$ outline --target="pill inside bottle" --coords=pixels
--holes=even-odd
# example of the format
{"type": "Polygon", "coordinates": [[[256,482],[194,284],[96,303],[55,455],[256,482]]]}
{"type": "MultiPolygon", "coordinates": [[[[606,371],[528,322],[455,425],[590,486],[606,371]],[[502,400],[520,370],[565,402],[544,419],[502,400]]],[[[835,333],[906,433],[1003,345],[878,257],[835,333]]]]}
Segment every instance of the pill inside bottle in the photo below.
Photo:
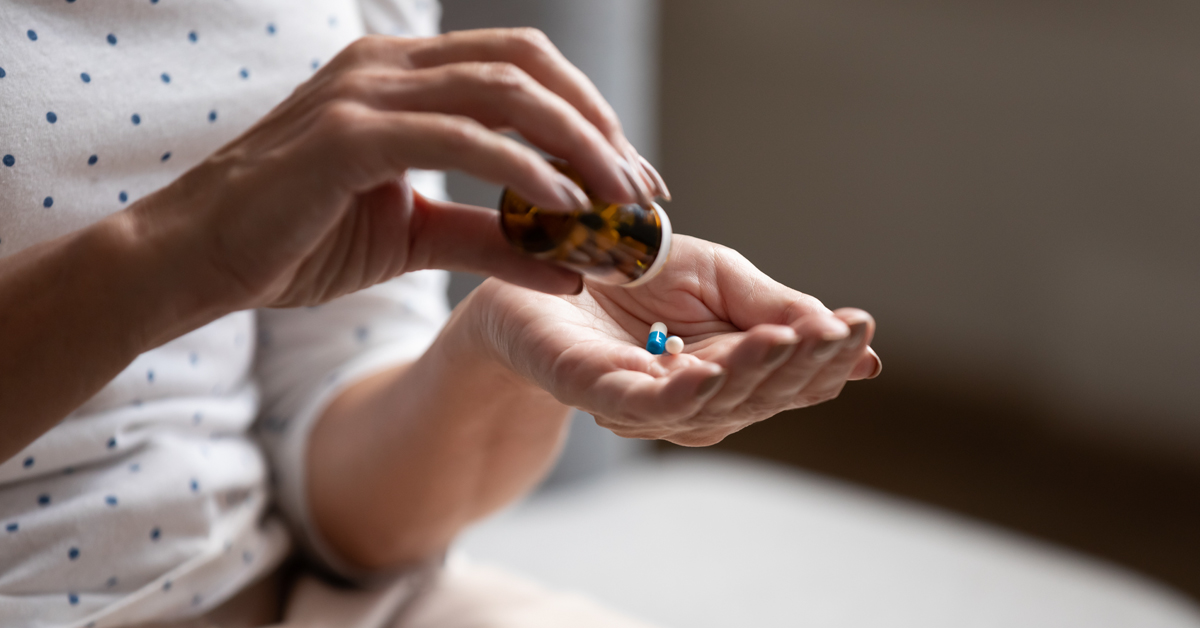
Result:
{"type": "Polygon", "coordinates": [[[579,175],[564,162],[552,161],[553,165],[580,186],[592,202],[591,209],[566,212],[545,210],[531,203],[512,190],[505,187],[500,202],[500,218],[502,231],[507,239],[515,248],[536,258],[558,264],[604,283],[633,287],[651,280],[666,263],[670,251],[672,231],[666,212],[656,202],[649,205],[609,203],[598,199],[584,183],[579,175]]]}

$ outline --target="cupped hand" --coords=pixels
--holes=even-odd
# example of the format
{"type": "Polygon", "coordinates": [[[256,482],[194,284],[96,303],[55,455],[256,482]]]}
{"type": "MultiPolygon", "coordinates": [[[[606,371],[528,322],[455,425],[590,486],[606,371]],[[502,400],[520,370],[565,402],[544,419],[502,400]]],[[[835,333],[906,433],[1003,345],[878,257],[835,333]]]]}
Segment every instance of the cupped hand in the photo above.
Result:
{"type": "Polygon", "coordinates": [[[837,397],[847,381],[877,376],[882,362],[869,346],[874,333],[874,319],[862,310],[848,308],[831,311],[814,298],[788,288],[769,278],[736,251],[701,240],[676,234],[670,259],[660,275],[644,285],[630,289],[589,282],[581,295],[560,297],[542,294],[491,280],[474,295],[482,304],[484,342],[504,365],[553,394],[559,401],[592,413],[601,425],[624,437],[662,439],[688,446],[709,445],[738,430],[785,410],[808,406],[837,397]],[[671,334],[681,336],[687,347],[681,355],[652,355],[644,349],[651,323],[666,322],[671,334]]]}
{"type": "Polygon", "coordinates": [[[568,63],[543,34],[531,29],[463,31],[432,38],[367,37],[352,44],[257,124],[169,186],[134,205],[127,211],[142,236],[157,243],[167,263],[174,262],[183,281],[203,284],[196,289],[219,296],[234,309],[317,304],[412,270],[440,268],[499,276],[511,282],[547,292],[575,293],[582,289],[579,275],[528,259],[511,250],[496,227],[494,211],[426,199],[413,192],[404,177],[409,168],[457,169],[510,187],[547,208],[568,209],[591,206],[582,191],[532,149],[502,134],[512,129],[543,151],[569,161],[598,195],[611,202],[634,202],[667,192],[659,177],[626,140],[611,108],[582,73],[568,63]]]}

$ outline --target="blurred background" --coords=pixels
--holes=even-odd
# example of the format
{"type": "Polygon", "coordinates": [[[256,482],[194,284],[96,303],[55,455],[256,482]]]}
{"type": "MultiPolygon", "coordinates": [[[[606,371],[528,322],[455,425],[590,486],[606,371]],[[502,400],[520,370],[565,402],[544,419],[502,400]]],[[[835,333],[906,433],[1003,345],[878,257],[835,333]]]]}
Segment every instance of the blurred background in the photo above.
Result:
{"type": "MultiPolygon", "coordinates": [[[[715,449],[765,460],[976,522],[1130,570],[1195,600],[1200,594],[1200,206],[1200,5],[1179,1],[1001,0],[897,2],[864,0],[444,0],[443,29],[527,25],[541,27],[614,104],[633,143],[660,168],[676,199],[667,207],[677,230],[738,249],[768,274],[835,307],[853,305],[872,311],[880,325],[875,345],[886,365],[879,380],[850,384],[838,401],[776,417],[728,438],[715,449]]],[[[620,441],[580,415],[565,456],[546,490],[592,479],[648,457],[671,455],[673,447],[620,441]]],[[[494,207],[498,189],[454,174],[450,194],[459,200],[494,207]]],[[[474,287],[477,279],[459,275],[452,285],[456,299],[474,287]]]]}

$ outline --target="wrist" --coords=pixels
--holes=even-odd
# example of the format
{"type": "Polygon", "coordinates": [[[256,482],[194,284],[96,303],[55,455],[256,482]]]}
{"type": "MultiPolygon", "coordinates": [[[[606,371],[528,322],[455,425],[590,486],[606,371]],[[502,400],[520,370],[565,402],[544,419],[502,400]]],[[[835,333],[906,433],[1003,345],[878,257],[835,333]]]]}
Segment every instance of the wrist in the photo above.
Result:
{"type": "Polygon", "coordinates": [[[496,280],[488,280],[479,288],[470,293],[455,309],[442,335],[444,355],[464,377],[464,381],[494,381],[502,383],[514,393],[534,393],[549,396],[534,380],[521,372],[514,363],[513,333],[505,328],[503,318],[498,316],[492,295],[492,283],[496,280]]]}
{"type": "MultiPolygon", "coordinates": [[[[105,289],[111,292],[116,315],[137,323],[133,329],[140,353],[153,348],[241,308],[223,297],[213,282],[204,277],[196,238],[188,235],[184,226],[173,226],[163,220],[154,220],[140,204],[102,220],[81,234],[81,246],[93,249],[87,257],[111,260],[111,266],[103,269],[105,289]]],[[[146,202],[153,203],[153,195],[146,202]]]]}

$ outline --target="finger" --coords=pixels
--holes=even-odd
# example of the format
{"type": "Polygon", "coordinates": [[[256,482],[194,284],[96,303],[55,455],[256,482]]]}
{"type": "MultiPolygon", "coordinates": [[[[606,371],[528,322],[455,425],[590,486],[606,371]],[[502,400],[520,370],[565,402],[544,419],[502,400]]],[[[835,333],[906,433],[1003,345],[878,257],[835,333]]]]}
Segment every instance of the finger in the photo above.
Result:
{"type": "Polygon", "coordinates": [[[842,349],[845,339],[850,335],[850,329],[843,321],[832,314],[818,312],[799,321],[794,327],[801,341],[786,363],[773,371],[768,379],[762,382],[748,401],[766,407],[784,406],[789,404],[799,393],[842,349]]]}
{"type": "MultiPolygon", "coordinates": [[[[562,97],[576,109],[606,137],[626,143],[618,118],[612,108],[585,74],[568,61],[543,32],[530,28],[488,29],[452,32],[439,37],[418,41],[405,52],[415,67],[428,67],[468,61],[497,61],[511,63],[521,67],[539,82],[562,97]]],[[[624,148],[624,144],[613,143],[620,148],[624,148]]]]}
{"type": "Polygon", "coordinates": [[[851,381],[856,381],[866,379],[873,379],[881,373],[882,369],[882,363],[876,351],[868,345],[866,353],[859,361],[852,370],[849,379],[851,381]]]}
{"type": "Polygon", "coordinates": [[[728,377],[718,393],[705,404],[703,410],[706,414],[719,415],[727,414],[748,399],[763,381],[791,356],[799,339],[795,330],[788,326],[760,325],[743,334],[730,334],[736,338],[726,350],[726,354],[719,358],[705,357],[725,368],[728,377]]]}
{"type": "Polygon", "coordinates": [[[740,329],[749,329],[759,324],[793,325],[806,317],[816,313],[829,314],[830,310],[817,299],[783,285],[763,273],[741,254],[730,248],[679,236],[671,245],[678,248],[680,259],[712,259],[713,280],[716,284],[715,289],[703,291],[700,295],[708,309],[719,317],[732,323],[740,329]],[[690,251],[693,247],[704,247],[700,252],[690,251]]]}
{"type": "Polygon", "coordinates": [[[410,167],[441,170],[458,169],[484,180],[509,186],[533,202],[563,209],[575,208],[577,201],[565,178],[533,150],[486,128],[469,118],[434,113],[377,111],[361,104],[342,101],[327,106],[303,134],[295,140],[301,148],[294,154],[311,176],[301,178],[289,177],[288,184],[292,189],[320,196],[331,191],[361,193],[394,179],[410,167]]]}
{"type": "Polygon", "coordinates": [[[430,199],[413,192],[414,215],[409,228],[409,270],[436,268],[496,277],[513,284],[552,294],[580,294],[583,286],[581,275],[546,262],[535,260],[515,250],[504,238],[498,225],[498,213],[492,210],[430,199]]]}
{"type": "Polygon", "coordinates": [[[399,111],[420,111],[467,116],[492,129],[513,128],[534,145],[571,163],[598,196],[614,202],[635,202],[638,194],[631,184],[624,160],[602,134],[565,100],[539,83],[518,67],[507,63],[472,63],[451,64],[429,69],[405,71],[376,67],[348,72],[328,86],[330,97],[346,98],[378,108],[399,111]]]}
{"type": "Polygon", "coordinates": [[[850,327],[850,334],[841,344],[840,350],[812,379],[800,392],[797,397],[798,401],[807,405],[829,400],[837,396],[848,380],[853,369],[864,356],[874,331],[874,321],[869,314],[861,310],[845,308],[834,313],[850,327]]]}
{"type": "Polygon", "coordinates": [[[635,149],[625,136],[616,113],[585,74],[568,61],[543,32],[529,28],[491,29],[453,32],[439,37],[416,41],[404,54],[415,67],[430,67],[470,61],[495,61],[509,63],[520,67],[538,82],[565,100],[599,131],[623,157],[630,182],[643,203],[652,196],[653,180],[643,169],[635,149]]]}
{"type": "Polygon", "coordinates": [[[599,377],[588,391],[587,403],[578,407],[606,417],[624,428],[620,435],[632,437],[654,437],[671,429],[672,425],[695,415],[707,400],[718,392],[724,379],[724,373],[720,367],[711,363],[701,363],[672,372],[666,376],[656,377],[636,371],[614,370],[599,377]]]}

